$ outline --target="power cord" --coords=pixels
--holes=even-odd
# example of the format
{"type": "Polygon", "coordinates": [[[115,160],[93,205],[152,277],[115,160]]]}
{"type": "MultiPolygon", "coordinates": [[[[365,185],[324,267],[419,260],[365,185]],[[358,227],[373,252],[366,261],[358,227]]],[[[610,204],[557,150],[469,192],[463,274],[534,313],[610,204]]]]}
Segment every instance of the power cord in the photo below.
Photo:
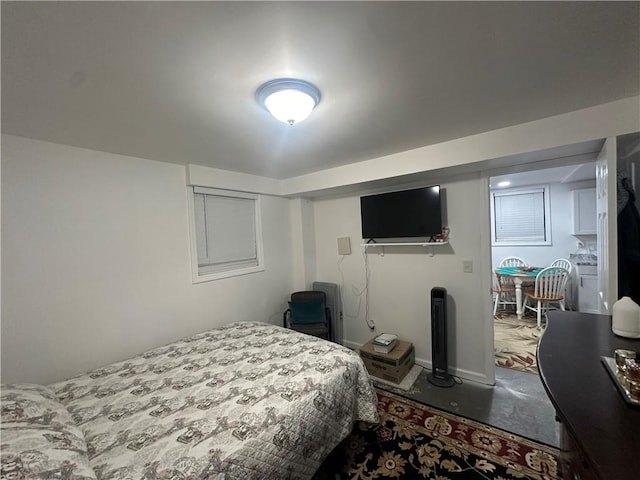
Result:
{"type": "Polygon", "coordinates": [[[358,300],[358,304],[356,313],[352,315],[347,310],[346,304],[344,300],[344,292],[345,284],[344,273],[341,266],[343,261],[344,261],[345,255],[341,256],[337,263],[337,267],[339,272],[341,281],[340,287],[340,295],[343,308],[343,312],[346,317],[353,318],[358,318],[360,314],[364,295],[365,303],[365,322],[370,330],[375,330],[375,324],[369,318],[368,286],[369,284],[369,271],[366,253],[363,250],[365,267],[365,285],[362,289],[358,289],[355,285],[351,285],[351,292],[358,300]]]}

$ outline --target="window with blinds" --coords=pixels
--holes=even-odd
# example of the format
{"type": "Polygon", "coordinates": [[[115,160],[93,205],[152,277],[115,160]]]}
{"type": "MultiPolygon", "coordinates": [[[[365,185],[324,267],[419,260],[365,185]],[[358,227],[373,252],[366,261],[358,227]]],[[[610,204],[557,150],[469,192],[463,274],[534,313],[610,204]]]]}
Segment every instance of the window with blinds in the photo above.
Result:
{"type": "Polygon", "coordinates": [[[491,192],[491,211],[492,245],[496,246],[515,245],[551,245],[550,213],[549,204],[549,186],[541,186],[519,189],[508,189],[491,192]]]}
{"type": "Polygon", "coordinates": [[[192,220],[192,259],[194,274],[194,281],[200,282],[260,271],[264,270],[262,258],[262,246],[260,214],[260,198],[256,195],[194,186],[190,204],[192,220]]]}

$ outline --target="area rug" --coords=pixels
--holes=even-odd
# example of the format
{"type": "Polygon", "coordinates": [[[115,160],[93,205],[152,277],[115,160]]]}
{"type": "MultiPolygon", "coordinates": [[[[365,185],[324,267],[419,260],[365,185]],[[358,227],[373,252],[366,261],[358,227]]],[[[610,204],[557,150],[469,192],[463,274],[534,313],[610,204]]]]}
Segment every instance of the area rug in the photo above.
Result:
{"type": "Polygon", "coordinates": [[[507,312],[498,312],[494,317],[494,334],[495,364],[500,367],[508,368],[534,374],[538,374],[536,351],[538,341],[544,330],[544,325],[541,329],[537,328],[536,319],[532,317],[525,317],[519,321],[515,313],[507,312]]]}
{"type": "Polygon", "coordinates": [[[358,421],[352,432],[328,457],[314,476],[312,480],[363,480],[392,478],[401,479],[473,480],[477,479],[514,480],[558,480],[558,450],[462,417],[457,416],[404,398],[395,394],[377,389],[380,424],[373,425],[358,421]]]}

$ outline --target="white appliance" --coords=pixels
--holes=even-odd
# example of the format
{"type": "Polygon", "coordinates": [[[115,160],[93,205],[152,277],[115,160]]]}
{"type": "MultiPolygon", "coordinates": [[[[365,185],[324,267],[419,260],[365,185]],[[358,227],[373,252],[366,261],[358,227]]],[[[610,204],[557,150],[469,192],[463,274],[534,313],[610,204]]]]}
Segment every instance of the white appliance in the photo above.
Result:
{"type": "Polygon", "coordinates": [[[631,338],[640,338],[640,306],[629,297],[626,296],[614,303],[612,311],[612,329],[614,334],[624,337],[631,338]]]}

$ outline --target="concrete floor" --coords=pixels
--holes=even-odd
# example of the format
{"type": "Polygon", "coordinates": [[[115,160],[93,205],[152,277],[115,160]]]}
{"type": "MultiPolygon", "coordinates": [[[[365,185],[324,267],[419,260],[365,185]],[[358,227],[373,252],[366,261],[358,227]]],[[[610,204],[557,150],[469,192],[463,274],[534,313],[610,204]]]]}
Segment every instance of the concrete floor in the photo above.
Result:
{"type": "Polygon", "coordinates": [[[559,429],[555,417],[555,411],[546,394],[538,375],[496,367],[496,386],[489,386],[464,380],[450,388],[437,387],[428,382],[427,377],[429,370],[423,369],[410,391],[402,391],[391,387],[380,385],[381,387],[428,405],[493,426],[512,433],[555,447],[559,446],[559,429]]]}

